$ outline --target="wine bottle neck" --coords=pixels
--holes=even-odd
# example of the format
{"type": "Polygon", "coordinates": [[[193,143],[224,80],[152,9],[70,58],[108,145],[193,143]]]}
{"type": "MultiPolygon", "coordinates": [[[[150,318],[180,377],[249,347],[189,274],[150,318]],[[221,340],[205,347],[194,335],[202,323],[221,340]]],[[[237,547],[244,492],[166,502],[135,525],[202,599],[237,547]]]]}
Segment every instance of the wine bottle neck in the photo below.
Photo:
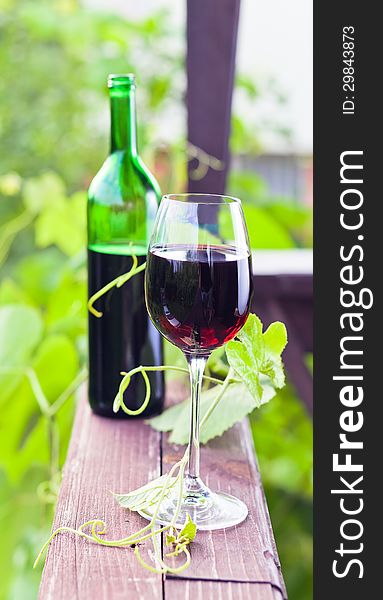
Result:
{"type": "Polygon", "coordinates": [[[135,94],[135,88],[133,84],[129,89],[110,89],[111,121],[111,153],[122,149],[133,156],[137,156],[137,138],[136,117],[135,94]]]}

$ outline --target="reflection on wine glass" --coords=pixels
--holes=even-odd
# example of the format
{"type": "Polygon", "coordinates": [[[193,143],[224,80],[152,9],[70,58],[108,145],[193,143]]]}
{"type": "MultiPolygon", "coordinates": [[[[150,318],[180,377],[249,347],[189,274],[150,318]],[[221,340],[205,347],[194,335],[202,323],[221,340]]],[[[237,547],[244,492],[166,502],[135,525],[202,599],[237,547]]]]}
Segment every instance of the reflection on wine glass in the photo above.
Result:
{"type": "MultiPolygon", "coordinates": [[[[197,194],[165,195],[161,201],[149,247],[145,279],[145,290],[148,312],[154,324],[164,337],[183,351],[188,362],[191,382],[191,407],[190,442],[181,509],[177,524],[182,525],[188,512],[199,529],[219,529],[240,523],[247,515],[247,507],[243,502],[228,494],[211,492],[199,477],[199,404],[202,379],[206,361],[212,351],[236,336],[245,323],[249,313],[252,293],[251,258],[247,232],[240,200],[226,196],[197,194]]],[[[177,497],[176,492],[161,504],[157,521],[168,525],[175,513],[177,497]]],[[[148,508],[140,513],[150,519],[155,511],[148,508]]]]}

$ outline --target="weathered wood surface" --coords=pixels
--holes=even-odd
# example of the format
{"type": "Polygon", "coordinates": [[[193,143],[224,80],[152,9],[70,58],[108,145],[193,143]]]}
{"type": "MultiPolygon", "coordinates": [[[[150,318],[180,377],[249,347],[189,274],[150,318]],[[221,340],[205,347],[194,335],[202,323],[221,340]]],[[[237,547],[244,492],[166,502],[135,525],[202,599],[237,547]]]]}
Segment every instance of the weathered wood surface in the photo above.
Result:
{"type": "Polygon", "coordinates": [[[256,584],[245,583],[210,581],[179,581],[173,579],[165,581],[165,594],[172,600],[250,600],[284,600],[280,591],[269,584],[256,584]]]}
{"type": "MultiPolygon", "coordinates": [[[[108,489],[116,492],[132,490],[160,474],[160,435],[141,422],[105,419],[91,414],[86,398],[82,398],[79,405],[63,475],[63,479],[56,511],[53,527],[66,526],[77,528],[83,523],[93,518],[101,518],[109,525],[107,535],[109,539],[118,539],[141,528],[143,520],[139,515],[119,509],[108,489]]],[[[115,600],[132,597],[156,600],[162,598],[162,578],[138,567],[130,549],[111,548],[101,547],[66,532],[55,538],[49,549],[42,579],[39,598],[45,600],[115,600]]]]}
{"type": "MultiPolygon", "coordinates": [[[[249,514],[246,520],[236,527],[212,532],[200,532],[192,550],[192,566],[187,572],[187,579],[197,579],[253,583],[262,582],[270,583],[282,590],[283,586],[279,562],[260,476],[254,453],[253,444],[247,421],[235,426],[222,437],[211,441],[201,452],[201,476],[210,488],[218,491],[222,490],[238,497],[245,502],[249,509],[249,514]]],[[[178,449],[163,442],[163,468],[165,472],[181,455],[182,449],[178,449]]]]}
{"type": "MultiPolygon", "coordinates": [[[[200,531],[192,549],[192,565],[182,576],[168,577],[163,581],[161,576],[147,572],[138,565],[131,549],[120,549],[101,547],[66,532],[55,538],[49,549],[40,589],[40,600],[116,600],[135,596],[143,600],[188,598],[192,599],[206,598],[250,600],[283,600],[286,596],[265,499],[248,426],[245,422],[202,449],[202,474],[210,486],[236,494],[249,506],[249,515],[245,522],[233,528],[212,533],[200,531]]],[[[85,398],[78,409],[53,527],[64,525],[75,527],[92,518],[103,518],[108,524],[108,538],[118,538],[136,530],[146,522],[141,517],[123,510],[114,501],[108,490],[120,492],[134,489],[160,473],[161,463],[165,472],[182,449],[169,446],[160,436],[140,420],[113,421],[92,415],[85,398]]]]}

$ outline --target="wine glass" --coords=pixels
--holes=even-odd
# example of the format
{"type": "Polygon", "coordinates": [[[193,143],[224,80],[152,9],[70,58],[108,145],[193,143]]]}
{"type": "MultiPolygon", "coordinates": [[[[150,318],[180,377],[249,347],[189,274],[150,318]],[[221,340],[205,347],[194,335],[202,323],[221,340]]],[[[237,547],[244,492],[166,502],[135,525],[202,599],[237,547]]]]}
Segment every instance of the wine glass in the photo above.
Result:
{"type": "MultiPolygon", "coordinates": [[[[202,378],[207,359],[212,351],[234,338],[246,322],[249,313],[252,294],[251,256],[247,231],[240,200],[227,196],[207,194],[172,194],[163,196],[156,218],[148,252],[145,280],[145,291],[148,313],[155,326],[164,337],[183,351],[189,366],[191,386],[190,440],[185,474],[181,509],[176,525],[182,525],[188,513],[200,530],[220,529],[238,524],[247,517],[247,507],[242,501],[226,493],[210,491],[200,478],[199,467],[199,407],[202,378]]],[[[157,514],[157,522],[169,525],[174,515],[178,498],[174,491],[171,497],[163,502],[157,514]]],[[[155,507],[139,511],[145,518],[152,518],[155,507]]]]}

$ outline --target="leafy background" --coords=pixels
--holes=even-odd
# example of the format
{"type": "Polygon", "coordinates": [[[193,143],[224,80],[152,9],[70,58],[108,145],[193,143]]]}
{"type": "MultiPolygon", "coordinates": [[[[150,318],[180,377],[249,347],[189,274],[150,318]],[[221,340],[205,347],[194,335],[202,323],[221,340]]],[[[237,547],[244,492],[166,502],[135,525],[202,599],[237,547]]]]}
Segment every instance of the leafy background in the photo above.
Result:
{"type": "MultiPolygon", "coordinates": [[[[0,552],[0,599],[35,599],[41,574],[30,569],[38,548],[49,533],[60,468],[64,462],[74,412],[76,388],[82,381],[86,364],[86,305],[85,210],[87,185],[107,154],[108,107],[105,83],[108,72],[138,71],[139,140],[145,160],[157,176],[164,191],[185,188],[188,148],[182,136],[163,135],[161,124],[175,107],[181,111],[185,82],[182,32],[171,31],[168,15],[161,11],[137,23],[116,15],[84,8],[78,0],[0,0],[0,62],[3,71],[0,80],[0,134],[2,151],[0,159],[0,509],[2,540],[0,552]],[[179,52],[168,46],[169,36],[179,40],[179,52]]],[[[294,390],[289,386],[250,418],[279,551],[290,597],[299,600],[311,597],[312,426],[294,390]]],[[[289,248],[311,244],[311,213],[293,199],[272,197],[265,182],[253,172],[236,170],[231,172],[227,191],[244,199],[253,248],[289,248]]],[[[249,127],[250,115],[233,115],[231,145],[233,152],[254,155],[260,151],[256,126],[249,127]]],[[[263,93],[251,78],[239,73],[235,93],[245,96],[254,107],[263,93]]],[[[169,361],[174,355],[168,348],[169,361]]]]}

